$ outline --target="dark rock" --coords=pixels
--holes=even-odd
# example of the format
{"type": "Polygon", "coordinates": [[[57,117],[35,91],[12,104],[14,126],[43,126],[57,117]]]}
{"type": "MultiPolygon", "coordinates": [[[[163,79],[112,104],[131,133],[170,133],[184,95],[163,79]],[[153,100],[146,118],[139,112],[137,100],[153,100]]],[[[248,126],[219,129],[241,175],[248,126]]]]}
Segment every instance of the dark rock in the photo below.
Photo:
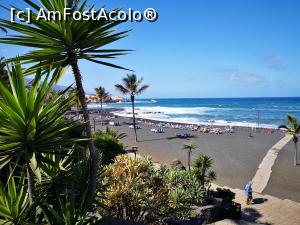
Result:
{"type": "Polygon", "coordinates": [[[185,166],[183,164],[180,160],[176,159],[175,159],[170,163],[172,164],[170,164],[172,168],[183,170],[186,170],[185,166]]]}

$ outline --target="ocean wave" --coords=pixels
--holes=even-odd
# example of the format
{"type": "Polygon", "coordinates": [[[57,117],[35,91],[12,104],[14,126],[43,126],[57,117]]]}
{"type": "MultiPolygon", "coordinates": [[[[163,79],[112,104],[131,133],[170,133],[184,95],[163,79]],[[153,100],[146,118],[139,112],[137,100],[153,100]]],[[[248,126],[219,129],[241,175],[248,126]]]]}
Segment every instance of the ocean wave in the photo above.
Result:
{"type": "MultiPolygon", "coordinates": [[[[136,112],[139,114],[158,114],[177,115],[203,115],[208,114],[209,111],[214,110],[214,108],[206,107],[167,107],[159,106],[155,106],[153,107],[138,107],[136,108],[136,112]]],[[[132,108],[128,107],[123,109],[125,109],[125,111],[130,111],[131,109],[132,108]]]]}
{"type": "MultiPolygon", "coordinates": [[[[250,127],[256,128],[257,127],[257,123],[250,122],[244,121],[236,121],[216,120],[208,120],[204,121],[196,118],[186,117],[173,117],[168,115],[162,114],[137,114],[135,118],[144,119],[167,122],[178,123],[188,124],[203,125],[226,126],[250,127]]],[[[279,126],[272,124],[260,124],[259,127],[264,128],[275,129],[279,126]]],[[[131,117],[131,114],[129,114],[125,112],[116,112],[115,115],[126,117],[131,117]]]]}
{"type": "Polygon", "coordinates": [[[157,103],[157,101],[153,99],[149,100],[135,100],[135,103],[139,104],[150,103],[157,103]]]}

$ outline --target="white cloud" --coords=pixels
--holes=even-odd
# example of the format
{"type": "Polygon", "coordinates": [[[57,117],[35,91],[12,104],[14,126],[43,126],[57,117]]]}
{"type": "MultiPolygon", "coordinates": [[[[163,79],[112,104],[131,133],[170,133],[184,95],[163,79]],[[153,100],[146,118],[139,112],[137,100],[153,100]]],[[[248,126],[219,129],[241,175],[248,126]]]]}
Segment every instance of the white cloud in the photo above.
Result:
{"type": "Polygon", "coordinates": [[[263,57],[263,62],[267,64],[269,68],[276,70],[280,70],[284,69],[283,61],[284,61],[283,57],[281,55],[275,54],[268,54],[263,57]]]}
{"type": "Polygon", "coordinates": [[[232,81],[243,83],[261,83],[265,81],[265,77],[261,75],[252,73],[244,73],[237,71],[232,73],[229,76],[229,80],[232,81]]]}

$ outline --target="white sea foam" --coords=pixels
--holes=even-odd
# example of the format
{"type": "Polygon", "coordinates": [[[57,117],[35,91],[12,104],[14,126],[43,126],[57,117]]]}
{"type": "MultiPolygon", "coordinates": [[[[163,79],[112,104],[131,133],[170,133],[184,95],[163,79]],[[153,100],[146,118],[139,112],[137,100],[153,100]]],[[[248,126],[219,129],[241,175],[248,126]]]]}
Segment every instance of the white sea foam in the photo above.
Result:
{"type": "MultiPolygon", "coordinates": [[[[209,111],[214,109],[215,108],[203,107],[169,107],[155,106],[153,107],[138,107],[136,108],[136,112],[140,114],[161,113],[169,115],[187,115],[185,114],[194,115],[203,115],[208,114],[209,111]]],[[[128,108],[125,108],[126,112],[127,110],[131,110],[131,108],[127,109],[128,108]]]]}
{"type": "MultiPolygon", "coordinates": [[[[220,120],[204,121],[200,119],[196,118],[192,116],[187,118],[187,115],[197,115],[195,116],[204,115],[209,115],[211,110],[215,110],[215,108],[205,107],[166,107],[156,106],[154,107],[137,107],[135,110],[137,118],[154,120],[159,121],[173,122],[191,124],[205,125],[226,126],[230,126],[253,127],[257,127],[257,123],[253,123],[245,121],[232,121],[220,120]]],[[[128,117],[132,117],[132,111],[131,107],[124,107],[124,111],[115,112],[115,115],[128,117]]],[[[266,128],[270,128],[274,129],[277,128],[277,125],[264,124],[260,124],[260,127],[266,128]]]]}

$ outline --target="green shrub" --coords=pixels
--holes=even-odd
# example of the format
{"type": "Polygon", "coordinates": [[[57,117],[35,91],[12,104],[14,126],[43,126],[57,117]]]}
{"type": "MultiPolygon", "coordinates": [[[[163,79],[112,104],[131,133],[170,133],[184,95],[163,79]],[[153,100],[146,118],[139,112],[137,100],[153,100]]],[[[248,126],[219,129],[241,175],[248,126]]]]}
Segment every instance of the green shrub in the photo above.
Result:
{"type": "Polygon", "coordinates": [[[208,193],[211,186],[211,182],[215,180],[216,178],[216,173],[212,170],[211,170],[213,163],[213,161],[211,157],[203,153],[200,153],[196,159],[194,163],[194,168],[193,166],[192,172],[198,179],[201,185],[203,190],[205,190],[206,194],[208,193]]]}
{"type": "Polygon", "coordinates": [[[124,154],[125,152],[123,145],[119,142],[120,138],[124,137],[124,134],[117,134],[117,132],[113,129],[111,129],[107,128],[105,132],[98,132],[94,134],[94,142],[95,146],[100,152],[102,156],[102,164],[106,165],[112,163],[116,156],[120,154],[124,154]]]}
{"type": "Polygon", "coordinates": [[[223,199],[224,202],[228,202],[228,203],[232,202],[232,201],[235,197],[235,193],[230,190],[231,189],[221,188],[217,188],[216,191],[212,191],[213,198],[214,197],[223,199]]]}
{"type": "Polygon", "coordinates": [[[190,217],[193,205],[201,205],[204,197],[198,178],[188,171],[184,171],[173,169],[163,166],[159,168],[155,168],[150,157],[144,157],[140,159],[134,159],[127,155],[120,155],[115,158],[115,162],[105,167],[102,178],[103,186],[106,186],[106,190],[104,193],[104,198],[99,199],[98,203],[105,206],[106,212],[111,215],[122,219],[126,219],[136,221],[145,221],[151,216],[183,218],[190,217]]]}

